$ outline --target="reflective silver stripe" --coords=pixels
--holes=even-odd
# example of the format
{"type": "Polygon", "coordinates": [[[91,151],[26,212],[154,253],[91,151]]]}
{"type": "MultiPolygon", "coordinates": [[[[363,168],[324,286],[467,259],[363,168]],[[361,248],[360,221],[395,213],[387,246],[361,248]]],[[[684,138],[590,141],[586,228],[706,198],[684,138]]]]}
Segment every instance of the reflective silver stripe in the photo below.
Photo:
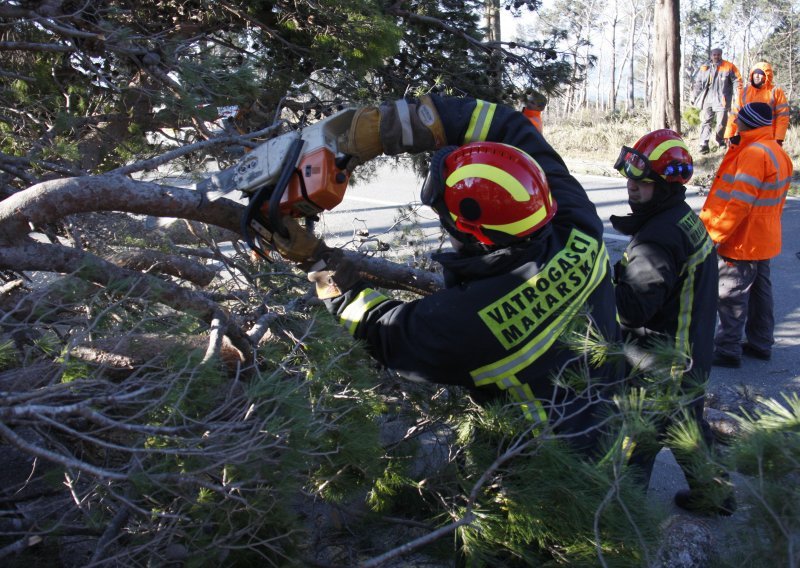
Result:
{"type": "Polygon", "coordinates": [[[473,115],[474,123],[471,128],[466,134],[464,142],[467,143],[471,142],[482,141],[482,134],[489,114],[493,109],[494,105],[482,100],[478,100],[477,103],[478,106],[473,113],[478,112],[477,116],[473,115]]]}
{"type": "Polygon", "coordinates": [[[761,143],[753,143],[753,146],[761,149],[765,152],[772,162],[777,174],[780,170],[779,162],[778,162],[777,158],[770,148],[761,143]]]}
{"type": "Polygon", "coordinates": [[[411,121],[410,108],[407,101],[404,99],[398,99],[395,103],[401,127],[402,135],[402,145],[406,147],[412,147],[414,142],[413,131],[411,125],[411,121]]]}
{"type": "Polygon", "coordinates": [[[755,207],[761,207],[772,206],[780,204],[786,197],[789,191],[784,191],[779,197],[758,199],[753,205],[755,207]]]}
{"type": "Polygon", "coordinates": [[[388,298],[376,291],[368,288],[361,291],[346,307],[342,312],[339,318],[340,324],[347,328],[348,332],[354,336],[358,325],[368,311],[375,306],[388,300],[388,298]]]}
{"type": "Polygon", "coordinates": [[[723,175],[722,179],[731,185],[737,182],[740,182],[754,187],[758,189],[767,191],[772,190],[779,190],[784,189],[791,179],[790,177],[775,181],[775,182],[766,183],[751,175],[741,173],[735,176],[728,174],[723,175]]]}
{"type": "Polygon", "coordinates": [[[739,191],[728,192],[720,189],[715,195],[720,199],[726,201],[733,199],[737,199],[747,203],[755,207],[762,207],[773,206],[781,203],[785,198],[788,193],[788,190],[783,191],[780,196],[767,198],[757,198],[749,194],[739,191]]]}
{"type": "Polygon", "coordinates": [[[756,196],[737,190],[730,192],[731,198],[739,200],[749,204],[753,204],[757,200],[756,196]]]}

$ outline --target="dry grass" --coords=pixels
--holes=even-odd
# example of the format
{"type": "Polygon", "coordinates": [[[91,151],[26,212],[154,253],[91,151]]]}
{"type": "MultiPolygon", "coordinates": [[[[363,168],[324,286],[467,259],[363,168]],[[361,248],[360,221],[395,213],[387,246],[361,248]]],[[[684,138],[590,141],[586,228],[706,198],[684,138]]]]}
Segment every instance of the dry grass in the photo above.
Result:
{"type": "MultiPolygon", "coordinates": [[[[632,146],[637,139],[650,130],[648,114],[637,112],[611,115],[585,110],[570,117],[562,118],[553,113],[544,115],[544,133],[549,142],[564,158],[575,173],[587,173],[603,175],[617,175],[612,166],[622,145],[632,146]]],[[[724,154],[722,150],[713,148],[710,154],[704,156],[695,151],[699,142],[699,126],[694,118],[688,115],[683,122],[683,136],[692,151],[695,164],[695,173],[691,184],[709,186],[724,154]]],[[[795,181],[792,185],[792,194],[800,195],[800,182],[797,171],[800,167],[800,139],[795,128],[789,128],[784,145],[796,166],[795,181]]]]}

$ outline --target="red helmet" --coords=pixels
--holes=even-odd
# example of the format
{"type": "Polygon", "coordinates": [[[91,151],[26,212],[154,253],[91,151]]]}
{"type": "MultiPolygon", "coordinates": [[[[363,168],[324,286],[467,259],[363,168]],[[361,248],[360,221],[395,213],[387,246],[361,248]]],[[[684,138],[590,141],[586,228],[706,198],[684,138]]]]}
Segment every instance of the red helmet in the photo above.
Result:
{"type": "Polygon", "coordinates": [[[506,245],[532,234],[550,221],[555,214],[557,206],[551,195],[544,172],[532,157],[515,147],[493,142],[476,142],[457,147],[443,148],[433,157],[429,174],[422,191],[421,200],[436,210],[445,228],[458,239],[469,243],[469,234],[484,245],[506,245]]]}
{"type": "Polygon", "coordinates": [[[685,143],[677,133],[668,129],[661,129],[649,133],[640,138],[635,144],[633,148],[623,146],[615,166],[623,176],[636,180],[655,181],[653,174],[658,174],[664,181],[683,184],[689,181],[693,174],[693,160],[685,143]]]}

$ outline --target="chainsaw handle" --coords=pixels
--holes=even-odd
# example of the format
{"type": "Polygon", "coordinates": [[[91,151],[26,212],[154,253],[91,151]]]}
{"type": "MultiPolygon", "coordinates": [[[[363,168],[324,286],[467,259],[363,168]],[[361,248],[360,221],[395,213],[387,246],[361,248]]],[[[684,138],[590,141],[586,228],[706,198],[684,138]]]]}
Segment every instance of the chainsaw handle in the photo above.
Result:
{"type": "Polygon", "coordinates": [[[280,209],[280,201],[287,189],[300,157],[305,141],[299,137],[292,142],[283,164],[280,175],[269,200],[269,221],[270,229],[285,238],[289,238],[289,233],[282,220],[282,215],[280,209]]]}

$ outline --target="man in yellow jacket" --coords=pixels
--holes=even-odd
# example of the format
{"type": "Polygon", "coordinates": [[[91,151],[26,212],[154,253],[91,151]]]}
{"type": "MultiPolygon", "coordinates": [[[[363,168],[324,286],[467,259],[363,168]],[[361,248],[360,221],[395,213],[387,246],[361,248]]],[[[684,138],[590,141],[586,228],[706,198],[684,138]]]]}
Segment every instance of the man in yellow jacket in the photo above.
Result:
{"type": "Polygon", "coordinates": [[[772,110],[767,103],[755,102],[742,105],[736,119],[739,135],[735,137],[719,168],[700,216],[717,248],[719,259],[719,290],[718,309],[719,323],[715,336],[715,351],[713,365],[735,368],[740,367],[742,353],[763,360],[769,360],[774,339],[773,298],[770,277],[770,259],[778,255],[781,249],[781,216],[793,171],[791,159],[774,139],[772,110]],[[744,332],[746,343],[740,344],[744,332]]]}
{"type": "Polygon", "coordinates": [[[770,105],[773,117],[773,136],[778,144],[783,144],[790,121],[790,110],[784,90],[774,84],[774,75],[772,66],[768,63],[763,61],[755,64],[750,72],[748,83],[744,86],[741,96],[735,99],[732,107],[724,137],[728,142],[738,131],[735,120],[740,108],[745,104],[753,102],[762,102],[770,105]]]}

